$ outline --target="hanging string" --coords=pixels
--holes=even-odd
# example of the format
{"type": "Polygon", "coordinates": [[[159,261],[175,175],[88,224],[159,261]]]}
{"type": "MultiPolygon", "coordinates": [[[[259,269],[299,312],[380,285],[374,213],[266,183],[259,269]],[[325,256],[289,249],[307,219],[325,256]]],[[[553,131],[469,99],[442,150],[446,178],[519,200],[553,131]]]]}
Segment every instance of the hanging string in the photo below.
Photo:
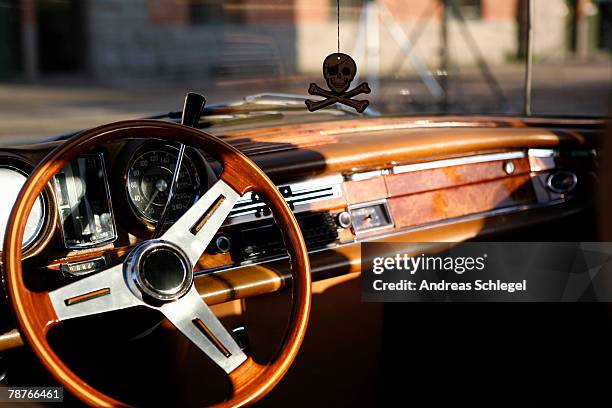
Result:
{"type": "Polygon", "coordinates": [[[340,53],[340,0],[337,0],[337,45],[338,51],[336,52],[340,53]]]}

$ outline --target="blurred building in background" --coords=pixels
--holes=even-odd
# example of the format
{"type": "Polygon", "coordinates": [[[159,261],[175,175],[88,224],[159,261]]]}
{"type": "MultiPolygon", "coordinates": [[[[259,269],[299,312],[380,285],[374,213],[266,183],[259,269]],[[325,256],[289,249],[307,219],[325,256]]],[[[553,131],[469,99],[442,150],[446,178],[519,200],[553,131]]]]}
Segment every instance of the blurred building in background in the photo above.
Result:
{"type": "MultiPolygon", "coordinates": [[[[1,0],[0,5],[0,78],[34,78],[47,75],[78,74],[103,82],[183,78],[279,78],[320,73],[322,59],[337,48],[336,0],[54,0],[1,0]]],[[[525,38],[526,0],[341,0],[340,50],[354,55],[362,72],[385,76],[414,72],[420,65],[433,73],[450,64],[460,68],[477,65],[480,59],[493,66],[519,61],[525,54],[525,38]]],[[[588,59],[597,58],[612,47],[612,0],[535,0],[535,56],[539,61],[560,61],[570,58],[588,59]]]]}

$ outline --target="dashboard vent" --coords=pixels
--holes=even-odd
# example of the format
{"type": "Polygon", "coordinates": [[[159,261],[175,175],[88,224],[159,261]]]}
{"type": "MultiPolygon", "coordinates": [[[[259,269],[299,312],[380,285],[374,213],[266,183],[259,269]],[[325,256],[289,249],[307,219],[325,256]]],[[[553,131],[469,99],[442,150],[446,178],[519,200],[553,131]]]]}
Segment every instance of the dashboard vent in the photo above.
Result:
{"type": "MultiPolygon", "coordinates": [[[[243,261],[250,260],[259,260],[280,255],[286,254],[286,251],[279,228],[270,220],[267,220],[259,222],[253,223],[246,227],[235,227],[229,230],[234,242],[239,242],[240,254],[234,254],[243,261]]],[[[303,214],[296,216],[299,225],[307,245],[308,250],[317,249],[336,242],[338,238],[337,227],[333,216],[327,212],[316,212],[318,213],[303,214]]]]}
{"type": "MultiPolygon", "coordinates": [[[[303,182],[281,185],[278,188],[291,208],[296,213],[308,210],[311,204],[319,201],[342,197],[342,183],[343,179],[341,175],[332,175],[334,176],[321,177],[303,182]]],[[[263,203],[257,193],[248,193],[236,202],[236,203],[228,218],[229,223],[235,223],[236,219],[240,217],[240,222],[246,222],[252,219],[259,219],[270,216],[270,211],[267,205],[263,203]]]]}

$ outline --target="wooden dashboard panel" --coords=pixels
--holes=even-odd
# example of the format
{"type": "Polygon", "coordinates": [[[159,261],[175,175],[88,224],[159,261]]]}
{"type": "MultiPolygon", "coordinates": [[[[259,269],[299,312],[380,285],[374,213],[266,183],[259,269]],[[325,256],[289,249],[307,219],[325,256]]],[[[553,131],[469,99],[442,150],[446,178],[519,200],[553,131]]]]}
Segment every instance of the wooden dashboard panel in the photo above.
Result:
{"type": "Polygon", "coordinates": [[[399,197],[391,197],[388,201],[396,228],[402,228],[488,211],[500,208],[535,202],[535,195],[528,174],[503,179],[416,194],[406,195],[399,197]]]}
{"type": "Polygon", "coordinates": [[[352,181],[346,181],[343,186],[347,202],[350,204],[359,203],[387,198],[389,195],[385,181],[380,175],[379,177],[374,177],[366,180],[352,181]]]}

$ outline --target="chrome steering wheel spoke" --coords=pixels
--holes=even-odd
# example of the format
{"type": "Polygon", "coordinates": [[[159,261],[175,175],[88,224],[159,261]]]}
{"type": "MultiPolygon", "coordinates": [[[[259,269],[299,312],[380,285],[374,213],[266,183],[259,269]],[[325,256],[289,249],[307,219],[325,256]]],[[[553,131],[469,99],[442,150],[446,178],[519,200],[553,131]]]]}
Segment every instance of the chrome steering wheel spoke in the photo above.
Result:
{"type": "Polygon", "coordinates": [[[161,239],[173,243],[186,252],[191,264],[195,265],[233,208],[235,203],[241,196],[220,178],[207,192],[162,235],[161,239]]]}
{"type": "Polygon", "coordinates": [[[165,304],[160,307],[161,312],[175,327],[228,374],[232,372],[247,359],[246,355],[209,307],[200,297],[196,289],[192,287],[186,295],[177,301],[165,304]]]}
{"type": "Polygon", "coordinates": [[[142,305],[143,303],[127,286],[124,279],[123,264],[119,264],[47,293],[57,316],[60,321],[69,319],[112,311],[142,305]]]}

